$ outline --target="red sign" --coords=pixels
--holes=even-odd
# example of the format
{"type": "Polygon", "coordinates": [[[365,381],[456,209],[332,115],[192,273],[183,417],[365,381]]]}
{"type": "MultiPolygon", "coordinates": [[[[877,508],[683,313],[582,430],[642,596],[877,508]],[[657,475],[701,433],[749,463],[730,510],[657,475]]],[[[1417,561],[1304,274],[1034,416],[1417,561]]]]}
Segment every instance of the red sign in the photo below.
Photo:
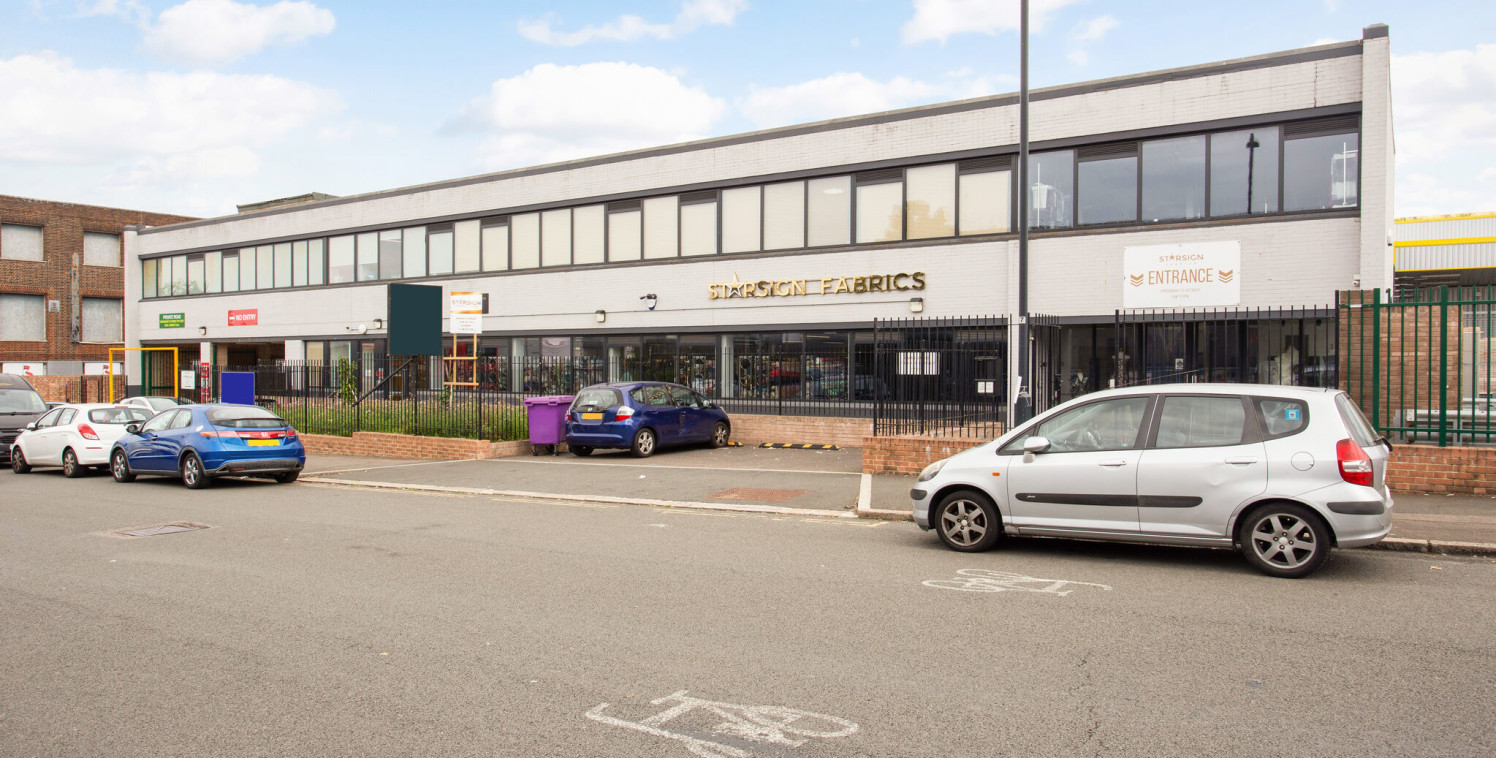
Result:
{"type": "Polygon", "coordinates": [[[199,391],[200,397],[199,402],[204,403],[208,403],[210,399],[211,364],[205,361],[200,363],[199,370],[199,391]]]}
{"type": "Polygon", "coordinates": [[[245,310],[228,310],[228,326],[237,326],[258,325],[258,309],[247,309],[245,310]]]}

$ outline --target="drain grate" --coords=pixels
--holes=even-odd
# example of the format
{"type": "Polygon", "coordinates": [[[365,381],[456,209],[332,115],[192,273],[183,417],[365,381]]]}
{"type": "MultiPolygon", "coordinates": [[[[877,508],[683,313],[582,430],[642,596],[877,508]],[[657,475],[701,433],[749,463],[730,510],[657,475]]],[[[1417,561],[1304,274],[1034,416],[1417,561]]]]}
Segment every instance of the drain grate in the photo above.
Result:
{"type": "Polygon", "coordinates": [[[125,537],[146,537],[181,532],[212,528],[208,525],[189,522],[174,522],[165,524],[119,530],[115,531],[114,534],[125,537]]]}
{"type": "Polygon", "coordinates": [[[754,488],[733,488],[709,495],[708,497],[713,499],[734,500],[746,500],[770,502],[785,502],[801,495],[806,494],[811,491],[805,490],[754,488]]]}

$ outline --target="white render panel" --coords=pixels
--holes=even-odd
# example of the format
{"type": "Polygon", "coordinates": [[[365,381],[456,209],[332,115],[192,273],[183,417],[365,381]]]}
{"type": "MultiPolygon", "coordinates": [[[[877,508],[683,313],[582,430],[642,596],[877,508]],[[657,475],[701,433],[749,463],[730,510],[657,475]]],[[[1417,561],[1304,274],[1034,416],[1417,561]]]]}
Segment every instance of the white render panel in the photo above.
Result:
{"type": "MultiPolygon", "coordinates": [[[[490,315],[484,317],[484,330],[501,332],[540,331],[563,333],[597,329],[594,310],[607,310],[607,330],[627,333],[649,328],[761,328],[768,324],[835,324],[910,317],[910,297],[923,297],[926,317],[1009,313],[1017,304],[1007,297],[1009,267],[1004,258],[1016,254],[1016,242],[979,242],[914,248],[849,251],[781,257],[748,258],[723,256],[671,264],[666,276],[657,265],[517,273],[500,276],[456,277],[428,282],[452,290],[490,293],[490,315]],[[709,299],[709,284],[743,281],[807,279],[810,292],[819,289],[819,278],[913,273],[925,272],[926,289],[876,293],[709,299]],[[649,312],[639,298],[648,292],[658,295],[657,309],[649,312]]],[[[313,297],[305,290],[261,291],[236,295],[143,301],[136,308],[130,332],[144,342],[181,339],[184,329],[158,329],[158,314],[184,312],[189,333],[206,324],[210,339],[358,338],[358,326],[372,327],[373,319],[386,317],[385,283],[318,289],[313,297]],[[227,326],[228,309],[258,308],[258,326],[227,326]]]]}
{"type": "Polygon", "coordinates": [[[1482,216],[1424,221],[1397,221],[1395,228],[1396,242],[1413,241],[1459,239],[1496,237],[1496,216],[1482,216]]]}
{"type": "MultiPolygon", "coordinates": [[[[443,216],[495,212],[540,203],[563,202],[620,193],[641,192],[680,185],[750,178],[763,175],[1014,144],[1017,138],[1016,104],[870,124],[826,122],[822,131],[764,138],[736,144],[717,144],[711,139],[682,152],[570,168],[558,163],[554,170],[527,176],[500,176],[459,187],[436,188],[351,202],[309,205],[302,210],[224,218],[220,223],[155,230],[141,236],[141,252],[148,254],[189,249],[237,246],[247,242],[372,226],[394,225],[443,216]]],[[[1190,75],[1186,69],[1176,79],[1032,102],[1031,139],[1038,141],[1359,102],[1362,98],[1362,62],[1359,54],[1227,73],[1190,75]]]]}
{"type": "Polygon", "coordinates": [[[1476,243],[1470,244],[1434,245],[1396,248],[1396,270],[1400,272],[1428,270],[1440,270],[1496,267],[1496,243],[1476,243]]]}
{"type": "Polygon", "coordinates": [[[1057,316],[1090,316],[1110,314],[1123,307],[1123,252],[1126,247],[1236,240],[1241,244],[1241,307],[1306,307],[1332,305],[1335,289],[1351,289],[1352,278],[1359,273],[1359,220],[1343,218],[1063,237],[1030,240],[1030,313],[1057,316]]]}

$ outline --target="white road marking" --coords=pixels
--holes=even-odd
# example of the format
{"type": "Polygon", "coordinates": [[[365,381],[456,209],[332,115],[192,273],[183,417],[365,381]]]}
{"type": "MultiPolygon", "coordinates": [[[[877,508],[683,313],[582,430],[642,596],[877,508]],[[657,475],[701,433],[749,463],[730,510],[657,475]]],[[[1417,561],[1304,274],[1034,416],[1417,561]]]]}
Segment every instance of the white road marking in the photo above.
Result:
{"type": "Polygon", "coordinates": [[[871,502],[872,478],[871,474],[862,473],[856,510],[861,513],[866,513],[871,511],[871,502]]]}
{"type": "Polygon", "coordinates": [[[748,758],[752,753],[741,748],[662,728],[665,724],[695,711],[703,711],[710,721],[723,720],[708,728],[711,732],[732,738],[787,747],[800,747],[810,738],[835,738],[848,736],[858,731],[860,725],[842,718],[777,706],[745,706],[690,697],[684,689],[670,695],[651,701],[653,705],[674,704],[665,710],[636,722],[602,714],[609,704],[603,703],[585,713],[587,719],[681,742],[694,754],[706,758],[748,758]],[[818,730],[809,727],[817,720],[823,722],[818,730]],[[801,721],[813,722],[803,726],[797,724],[801,721]]]}
{"type": "Polygon", "coordinates": [[[957,571],[958,578],[946,580],[927,580],[922,583],[931,587],[964,591],[987,592],[1020,591],[1065,596],[1073,592],[1067,587],[1076,586],[1098,587],[1106,591],[1113,589],[1108,585],[1084,582],[1037,578],[1020,574],[983,569],[962,569],[957,571]]]}
{"type": "Polygon", "coordinates": [[[642,505],[666,508],[691,509],[813,516],[825,518],[856,519],[856,512],[792,508],[776,506],[678,501],[593,495],[588,496],[462,487],[319,478],[321,477],[303,477],[301,481],[317,484],[421,492],[435,492],[573,502],[642,505]]]}

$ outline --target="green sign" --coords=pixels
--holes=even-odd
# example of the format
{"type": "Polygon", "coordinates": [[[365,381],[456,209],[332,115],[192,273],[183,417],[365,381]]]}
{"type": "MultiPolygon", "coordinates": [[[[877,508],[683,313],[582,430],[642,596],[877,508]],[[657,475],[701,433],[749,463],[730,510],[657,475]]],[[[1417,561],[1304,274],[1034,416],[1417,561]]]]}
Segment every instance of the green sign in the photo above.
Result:
{"type": "Polygon", "coordinates": [[[177,312],[179,313],[165,313],[159,314],[159,328],[165,329],[170,328],[181,328],[185,327],[185,313],[177,312]]]}

